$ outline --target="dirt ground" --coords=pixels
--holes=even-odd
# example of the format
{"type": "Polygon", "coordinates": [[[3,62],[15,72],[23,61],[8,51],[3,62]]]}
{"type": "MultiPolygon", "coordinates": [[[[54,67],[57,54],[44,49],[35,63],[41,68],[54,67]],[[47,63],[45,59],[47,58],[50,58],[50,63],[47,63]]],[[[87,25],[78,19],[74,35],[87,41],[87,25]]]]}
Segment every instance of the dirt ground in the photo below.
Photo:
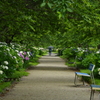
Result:
{"type": "MultiPolygon", "coordinates": [[[[74,84],[74,79],[75,75],[74,70],[69,69],[69,67],[65,65],[65,64],[64,60],[60,58],[54,54],[50,55],[52,56],[47,55],[40,58],[40,64],[36,65],[38,66],[33,67],[29,70],[27,71],[30,73],[29,75],[22,78],[21,78],[20,82],[19,82],[8,92],[4,95],[5,96],[0,97],[0,100],[81,100],[89,100],[90,98],[90,86],[77,86],[77,88],[74,84]]],[[[95,100],[97,100],[98,94],[99,93],[95,93],[95,100]]],[[[80,84],[82,84],[82,82],[77,83],[80,84]]]]}

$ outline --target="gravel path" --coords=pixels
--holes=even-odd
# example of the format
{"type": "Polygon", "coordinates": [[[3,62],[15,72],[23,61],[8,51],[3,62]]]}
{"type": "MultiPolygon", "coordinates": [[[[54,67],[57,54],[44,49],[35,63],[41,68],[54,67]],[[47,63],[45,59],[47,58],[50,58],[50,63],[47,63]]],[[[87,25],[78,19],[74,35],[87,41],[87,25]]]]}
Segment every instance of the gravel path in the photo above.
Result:
{"type": "MultiPolygon", "coordinates": [[[[89,100],[90,94],[90,87],[88,86],[81,86],[75,87],[74,82],[74,71],[69,69],[67,65],[66,67],[64,60],[58,57],[53,54],[50,56],[44,56],[40,58],[40,64],[39,64],[35,67],[34,67],[28,71],[30,73],[29,76],[23,77],[20,82],[13,87],[5,96],[0,97],[0,100],[81,100],[89,100]]],[[[96,98],[95,100],[97,100],[97,97],[96,98]]],[[[97,96],[97,92],[96,95],[97,96]]]]}

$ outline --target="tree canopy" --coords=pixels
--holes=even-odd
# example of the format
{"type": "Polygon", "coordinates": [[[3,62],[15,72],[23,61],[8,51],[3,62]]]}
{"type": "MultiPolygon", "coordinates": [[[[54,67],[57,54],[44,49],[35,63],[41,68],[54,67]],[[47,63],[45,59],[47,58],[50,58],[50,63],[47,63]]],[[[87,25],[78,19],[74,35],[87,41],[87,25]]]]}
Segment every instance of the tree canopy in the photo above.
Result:
{"type": "Polygon", "coordinates": [[[1,0],[0,3],[0,37],[1,37],[0,41],[8,43],[15,42],[28,45],[41,46],[54,45],[58,47],[62,47],[81,46],[85,47],[90,45],[94,46],[98,45],[100,41],[99,39],[100,33],[99,35],[100,17],[100,6],[99,8],[100,3],[99,0],[42,0],[44,1],[36,0],[1,0]]]}

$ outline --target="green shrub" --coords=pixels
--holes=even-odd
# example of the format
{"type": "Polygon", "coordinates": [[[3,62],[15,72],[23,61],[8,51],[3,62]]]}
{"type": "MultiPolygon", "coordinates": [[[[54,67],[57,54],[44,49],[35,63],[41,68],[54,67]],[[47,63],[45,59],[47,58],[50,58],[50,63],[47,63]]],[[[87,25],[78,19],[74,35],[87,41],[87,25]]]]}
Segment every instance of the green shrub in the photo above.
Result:
{"type": "Polygon", "coordinates": [[[90,63],[95,64],[96,64],[97,57],[94,53],[90,53],[92,54],[88,54],[82,61],[82,66],[83,64],[84,68],[88,68],[88,67],[90,63]]]}
{"type": "Polygon", "coordinates": [[[13,75],[8,78],[18,79],[22,77],[22,76],[26,76],[30,74],[24,70],[26,69],[21,69],[18,71],[16,71],[12,74],[13,75]]]}
{"type": "Polygon", "coordinates": [[[40,48],[39,52],[39,56],[40,54],[42,56],[44,53],[40,48]]]}
{"type": "Polygon", "coordinates": [[[63,52],[63,57],[69,60],[73,58],[74,60],[78,52],[76,48],[66,48],[63,52]]]}

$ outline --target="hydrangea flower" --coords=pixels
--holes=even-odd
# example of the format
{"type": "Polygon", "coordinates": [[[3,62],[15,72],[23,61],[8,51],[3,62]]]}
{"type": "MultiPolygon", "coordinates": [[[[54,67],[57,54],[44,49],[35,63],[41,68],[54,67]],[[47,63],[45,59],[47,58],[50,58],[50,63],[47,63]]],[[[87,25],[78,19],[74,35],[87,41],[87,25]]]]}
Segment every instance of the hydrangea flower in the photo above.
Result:
{"type": "Polygon", "coordinates": [[[3,66],[3,69],[8,69],[8,66],[3,66]]]}
{"type": "Polygon", "coordinates": [[[99,73],[98,73],[100,76],[100,68],[98,68],[99,73]]]}
{"type": "Polygon", "coordinates": [[[4,71],[0,70],[0,74],[3,74],[3,72],[4,71]]]}
{"type": "Polygon", "coordinates": [[[100,68],[98,68],[98,71],[100,71],[100,68]]]}
{"type": "Polygon", "coordinates": [[[23,52],[24,51],[20,51],[21,55],[23,52]]]}
{"type": "Polygon", "coordinates": [[[24,52],[24,56],[25,55],[28,53],[24,52]]]}
{"type": "Polygon", "coordinates": [[[30,56],[30,52],[27,52],[28,56],[30,56]]]}
{"type": "Polygon", "coordinates": [[[10,51],[10,49],[8,48],[5,50],[10,51]]]}
{"type": "Polygon", "coordinates": [[[24,59],[24,57],[22,53],[18,54],[24,59]]]}
{"type": "Polygon", "coordinates": [[[100,51],[95,52],[98,54],[99,52],[100,54],[100,51]]]}
{"type": "Polygon", "coordinates": [[[29,57],[25,57],[25,60],[29,60],[29,57]]]}
{"type": "Polygon", "coordinates": [[[2,68],[4,69],[8,69],[8,66],[1,65],[2,68]]]}
{"type": "Polygon", "coordinates": [[[0,45],[0,47],[3,47],[3,45],[0,45]]]}
{"type": "Polygon", "coordinates": [[[8,61],[4,61],[4,64],[8,65],[8,61]]]}
{"type": "Polygon", "coordinates": [[[18,53],[20,51],[16,50],[14,50],[18,53]]]}
{"type": "Polygon", "coordinates": [[[16,59],[16,56],[14,56],[12,57],[16,59]]]}

